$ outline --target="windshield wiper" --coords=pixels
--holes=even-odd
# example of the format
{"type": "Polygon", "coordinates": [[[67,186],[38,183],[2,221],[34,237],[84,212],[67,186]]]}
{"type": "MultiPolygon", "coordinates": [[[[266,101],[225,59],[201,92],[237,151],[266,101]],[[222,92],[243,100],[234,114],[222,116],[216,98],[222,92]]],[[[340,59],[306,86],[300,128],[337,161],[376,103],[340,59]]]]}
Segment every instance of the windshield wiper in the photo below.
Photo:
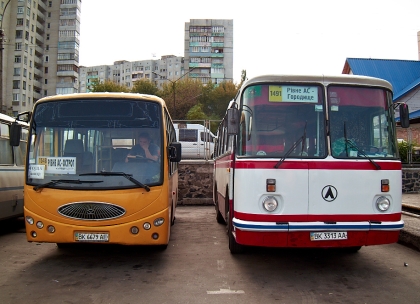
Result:
{"type": "Polygon", "coordinates": [[[348,145],[352,148],[356,150],[357,150],[358,153],[366,158],[374,165],[377,170],[381,170],[381,168],[379,164],[378,164],[362,150],[358,147],[357,147],[355,143],[350,140],[346,139],[345,140],[346,145],[348,145]]]}
{"type": "Polygon", "coordinates": [[[81,176],[92,176],[96,175],[105,176],[122,176],[129,180],[140,187],[144,188],[148,193],[150,191],[150,187],[140,182],[134,178],[133,179],[132,174],[128,174],[123,172],[116,172],[100,171],[102,172],[84,173],[78,175],[81,176]]]}
{"type": "Polygon", "coordinates": [[[57,184],[64,183],[73,184],[92,183],[99,183],[104,181],[100,180],[87,181],[76,179],[78,180],[72,180],[60,179],[58,180],[53,180],[49,182],[33,187],[33,190],[37,191],[43,188],[50,187],[57,184]]]}
{"type": "Polygon", "coordinates": [[[274,167],[275,168],[279,168],[279,167],[285,160],[294,150],[299,144],[300,143],[302,142],[301,155],[301,157],[304,151],[304,147],[306,139],[306,130],[307,122],[305,122],[304,132],[302,136],[298,139],[286,153],[278,162],[274,167]]]}
{"type": "Polygon", "coordinates": [[[357,150],[359,154],[363,156],[369,160],[375,167],[377,170],[381,170],[381,168],[379,164],[378,164],[366,154],[363,150],[359,149],[355,143],[347,138],[346,127],[346,123],[344,120],[344,130],[345,148],[347,158],[348,156],[348,152],[347,145],[348,145],[352,148],[357,150]]]}

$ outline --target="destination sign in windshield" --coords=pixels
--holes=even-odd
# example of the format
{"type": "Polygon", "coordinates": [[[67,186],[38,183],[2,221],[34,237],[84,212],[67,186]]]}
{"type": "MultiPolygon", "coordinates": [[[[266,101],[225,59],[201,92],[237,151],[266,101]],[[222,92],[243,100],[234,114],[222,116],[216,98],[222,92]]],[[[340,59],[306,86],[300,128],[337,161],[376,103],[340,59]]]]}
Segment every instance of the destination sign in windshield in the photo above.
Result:
{"type": "Polygon", "coordinates": [[[305,102],[318,103],[318,87],[312,86],[296,86],[274,85],[269,85],[269,102],[305,102]]]}

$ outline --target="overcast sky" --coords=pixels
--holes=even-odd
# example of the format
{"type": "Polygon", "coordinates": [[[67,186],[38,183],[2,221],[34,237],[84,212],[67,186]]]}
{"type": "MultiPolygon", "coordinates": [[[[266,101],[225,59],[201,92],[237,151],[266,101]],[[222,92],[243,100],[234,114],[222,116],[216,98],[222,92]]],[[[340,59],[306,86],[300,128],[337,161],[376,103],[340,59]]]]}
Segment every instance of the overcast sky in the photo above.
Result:
{"type": "Polygon", "coordinates": [[[417,32],[420,31],[420,0],[354,0],[350,1],[340,0],[276,0],[240,1],[226,0],[222,1],[170,0],[150,1],[128,0],[82,0],[81,13],[80,54],[79,63],[84,66],[110,65],[119,60],[137,61],[141,60],[158,59],[164,55],[184,56],[184,24],[191,19],[233,19],[234,37],[234,59],[233,76],[236,83],[240,81],[241,71],[246,69],[248,78],[264,74],[341,74],[346,58],[362,58],[418,60],[417,32]]]}

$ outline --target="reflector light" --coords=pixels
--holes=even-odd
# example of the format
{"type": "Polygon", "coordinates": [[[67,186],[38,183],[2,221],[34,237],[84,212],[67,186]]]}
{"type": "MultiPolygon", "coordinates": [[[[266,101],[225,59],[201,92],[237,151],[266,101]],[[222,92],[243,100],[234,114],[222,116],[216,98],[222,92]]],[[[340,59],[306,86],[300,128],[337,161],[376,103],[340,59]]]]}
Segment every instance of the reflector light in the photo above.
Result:
{"type": "Polygon", "coordinates": [[[160,237],[159,236],[158,233],[153,233],[152,236],[153,239],[156,240],[160,237]]]}
{"type": "Polygon", "coordinates": [[[37,233],[34,231],[32,231],[31,234],[32,237],[35,238],[37,237],[37,233]]]}

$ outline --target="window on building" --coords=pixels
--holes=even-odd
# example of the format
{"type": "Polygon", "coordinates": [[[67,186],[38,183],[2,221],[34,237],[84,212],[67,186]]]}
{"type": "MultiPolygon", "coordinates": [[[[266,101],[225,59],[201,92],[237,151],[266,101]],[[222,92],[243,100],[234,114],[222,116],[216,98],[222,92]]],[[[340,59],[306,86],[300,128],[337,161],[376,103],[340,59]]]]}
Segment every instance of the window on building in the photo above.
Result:
{"type": "Polygon", "coordinates": [[[51,24],[49,23],[47,23],[47,28],[50,28],[51,26],[51,24]]]}
{"type": "Polygon", "coordinates": [[[28,40],[29,40],[29,33],[27,30],[25,33],[25,39],[28,40]]]}
{"type": "Polygon", "coordinates": [[[44,67],[44,73],[48,73],[48,67],[44,67]]]}
{"type": "Polygon", "coordinates": [[[15,42],[15,50],[17,51],[22,49],[22,43],[21,42],[17,42],[16,44],[15,42]]]}
{"type": "Polygon", "coordinates": [[[17,18],[17,24],[15,25],[19,26],[23,26],[24,24],[24,19],[22,18],[17,18]]]}
{"type": "Polygon", "coordinates": [[[48,62],[49,60],[49,56],[47,54],[45,57],[45,62],[48,62]]]}
{"type": "Polygon", "coordinates": [[[24,12],[24,7],[22,6],[18,6],[17,10],[17,14],[23,14],[24,12]]]}
{"type": "Polygon", "coordinates": [[[48,79],[45,79],[44,82],[46,84],[48,84],[48,79]]]}
{"type": "Polygon", "coordinates": [[[19,101],[20,97],[19,99],[20,95],[19,93],[13,93],[13,101],[19,101]]]}
{"type": "Polygon", "coordinates": [[[52,1],[48,1],[48,7],[52,7],[52,1]]]}
{"type": "Polygon", "coordinates": [[[26,90],[26,81],[23,81],[23,85],[22,86],[23,90],[26,90]]]}
{"type": "Polygon", "coordinates": [[[13,89],[20,89],[20,80],[13,80],[13,89]]]}
{"type": "Polygon", "coordinates": [[[16,56],[15,57],[14,62],[17,63],[21,63],[21,57],[22,56],[18,55],[16,56]]]}
{"type": "Polygon", "coordinates": [[[51,12],[48,12],[47,16],[50,18],[51,16],[51,12]]]}
{"type": "Polygon", "coordinates": [[[23,76],[26,77],[27,75],[27,70],[28,69],[24,68],[23,76]]]}
{"type": "Polygon", "coordinates": [[[20,73],[21,69],[19,68],[14,68],[14,72],[13,75],[16,76],[20,76],[20,73]]]}
{"type": "Polygon", "coordinates": [[[18,39],[22,39],[23,37],[23,31],[21,30],[16,30],[15,34],[15,38],[18,39]]]}
{"type": "Polygon", "coordinates": [[[49,45],[46,45],[46,49],[48,52],[49,49],[49,45]]]}
{"type": "Polygon", "coordinates": [[[50,34],[47,34],[46,36],[46,40],[49,40],[50,38],[50,34]]]}

